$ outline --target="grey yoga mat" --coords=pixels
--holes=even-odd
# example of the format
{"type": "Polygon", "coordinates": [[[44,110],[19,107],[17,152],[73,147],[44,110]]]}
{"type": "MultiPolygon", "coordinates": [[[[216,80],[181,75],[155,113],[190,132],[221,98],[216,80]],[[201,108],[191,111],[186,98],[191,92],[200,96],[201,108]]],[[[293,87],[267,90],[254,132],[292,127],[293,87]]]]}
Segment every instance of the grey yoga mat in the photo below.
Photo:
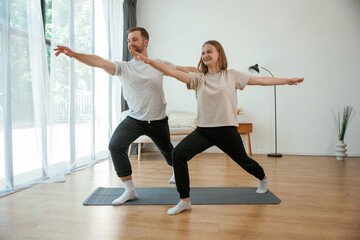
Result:
{"type": "MultiPolygon", "coordinates": [[[[278,204],[282,201],[269,190],[264,194],[256,194],[255,192],[257,188],[251,187],[192,187],[190,192],[191,198],[191,203],[194,205],[208,205],[215,204],[219,205],[232,204],[278,204]]],[[[127,202],[122,205],[172,205],[177,204],[180,199],[175,187],[169,188],[135,188],[139,199],[127,202]]],[[[107,188],[99,187],[91,193],[91,194],[83,203],[83,205],[112,205],[112,201],[120,196],[124,192],[124,188],[107,188]]]]}

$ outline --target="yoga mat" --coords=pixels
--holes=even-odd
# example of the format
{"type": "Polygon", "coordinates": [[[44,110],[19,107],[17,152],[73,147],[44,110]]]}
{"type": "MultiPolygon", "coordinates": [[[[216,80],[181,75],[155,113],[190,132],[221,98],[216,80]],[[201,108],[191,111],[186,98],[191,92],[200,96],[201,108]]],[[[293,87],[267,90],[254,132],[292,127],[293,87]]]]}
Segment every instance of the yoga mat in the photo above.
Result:
{"type": "MultiPolygon", "coordinates": [[[[210,205],[215,204],[219,205],[232,204],[278,204],[282,201],[269,190],[264,194],[256,194],[255,192],[257,188],[251,187],[192,187],[190,193],[192,205],[210,205]]],[[[124,203],[123,205],[176,205],[179,201],[179,194],[173,186],[172,188],[136,188],[138,199],[124,203]]],[[[120,196],[124,192],[124,188],[108,188],[98,187],[83,203],[83,205],[112,205],[112,201],[120,196]]]]}

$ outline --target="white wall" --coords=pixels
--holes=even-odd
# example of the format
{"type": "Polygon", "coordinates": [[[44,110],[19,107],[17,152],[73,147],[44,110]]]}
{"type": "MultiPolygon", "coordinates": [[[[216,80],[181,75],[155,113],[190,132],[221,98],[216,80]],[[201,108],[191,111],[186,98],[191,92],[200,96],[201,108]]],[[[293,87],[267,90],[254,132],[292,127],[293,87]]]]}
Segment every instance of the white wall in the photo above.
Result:
{"type": "MultiPolygon", "coordinates": [[[[278,113],[278,152],[289,154],[333,154],[336,141],[336,135],[333,112],[340,110],[346,105],[353,105],[357,112],[351,123],[345,139],[349,155],[360,156],[360,0],[299,0],[295,1],[281,0],[221,0],[138,0],[137,9],[138,25],[146,28],[150,34],[149,57],[167,59],[178,65],[189,65],[196,66],[200,58],[202,43],[213,38],[221,42],[228,57],[229,67],[247,72],[248,67],[256,63],[265,67],[278,77],[304,77],[306,82],[297,86],[281,86],[277,87],[278,113]]],[[[238,105],[245,109],[244,122],[253,122],[254,128],[252,139],[253,153],[266,153],[274,151],[274,120],[273,87],[247,86],[244,91],[238,91],[238,105]]],[[[196,99],[193,91],[189,91],[182,83],[166,77],[164,85],[168,108],[196,112],[196,99]]]]}

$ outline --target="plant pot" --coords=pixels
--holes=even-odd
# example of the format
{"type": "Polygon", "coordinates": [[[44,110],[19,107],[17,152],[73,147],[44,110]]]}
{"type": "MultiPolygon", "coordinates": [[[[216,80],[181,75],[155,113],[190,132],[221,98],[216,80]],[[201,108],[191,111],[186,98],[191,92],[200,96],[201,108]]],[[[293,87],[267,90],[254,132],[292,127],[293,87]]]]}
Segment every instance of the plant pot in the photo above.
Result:
{"type": "Polygon", "coordinates": [[[347,152],[346,146],[347,146],[343,141],[339,140],[339,141],[336,145],[335,151],[336,149],[335,155],[337,160],[344,160],[346,156],[347,158],[346,150],[347,152]]]}

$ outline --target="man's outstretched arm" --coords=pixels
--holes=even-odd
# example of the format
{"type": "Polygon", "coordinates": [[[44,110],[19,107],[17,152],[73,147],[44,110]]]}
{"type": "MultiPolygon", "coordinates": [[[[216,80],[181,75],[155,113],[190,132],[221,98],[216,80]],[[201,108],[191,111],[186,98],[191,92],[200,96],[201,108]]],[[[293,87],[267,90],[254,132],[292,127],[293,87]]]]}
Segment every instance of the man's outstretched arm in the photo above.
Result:
{"type": "Polygon", "coordinates": [[[112,75],[116,74],[115,73],[115,64],[100,57],[96,55],[85,54],[79,53],[72,51],[69,47],[59,45],[53,50],[56,51],[55,56],[57,56],[61,54],[62,53],[69,57],[72,57],[81,62],[89,66],[94,67],[102,68],[103,70],[112,75]]]}

